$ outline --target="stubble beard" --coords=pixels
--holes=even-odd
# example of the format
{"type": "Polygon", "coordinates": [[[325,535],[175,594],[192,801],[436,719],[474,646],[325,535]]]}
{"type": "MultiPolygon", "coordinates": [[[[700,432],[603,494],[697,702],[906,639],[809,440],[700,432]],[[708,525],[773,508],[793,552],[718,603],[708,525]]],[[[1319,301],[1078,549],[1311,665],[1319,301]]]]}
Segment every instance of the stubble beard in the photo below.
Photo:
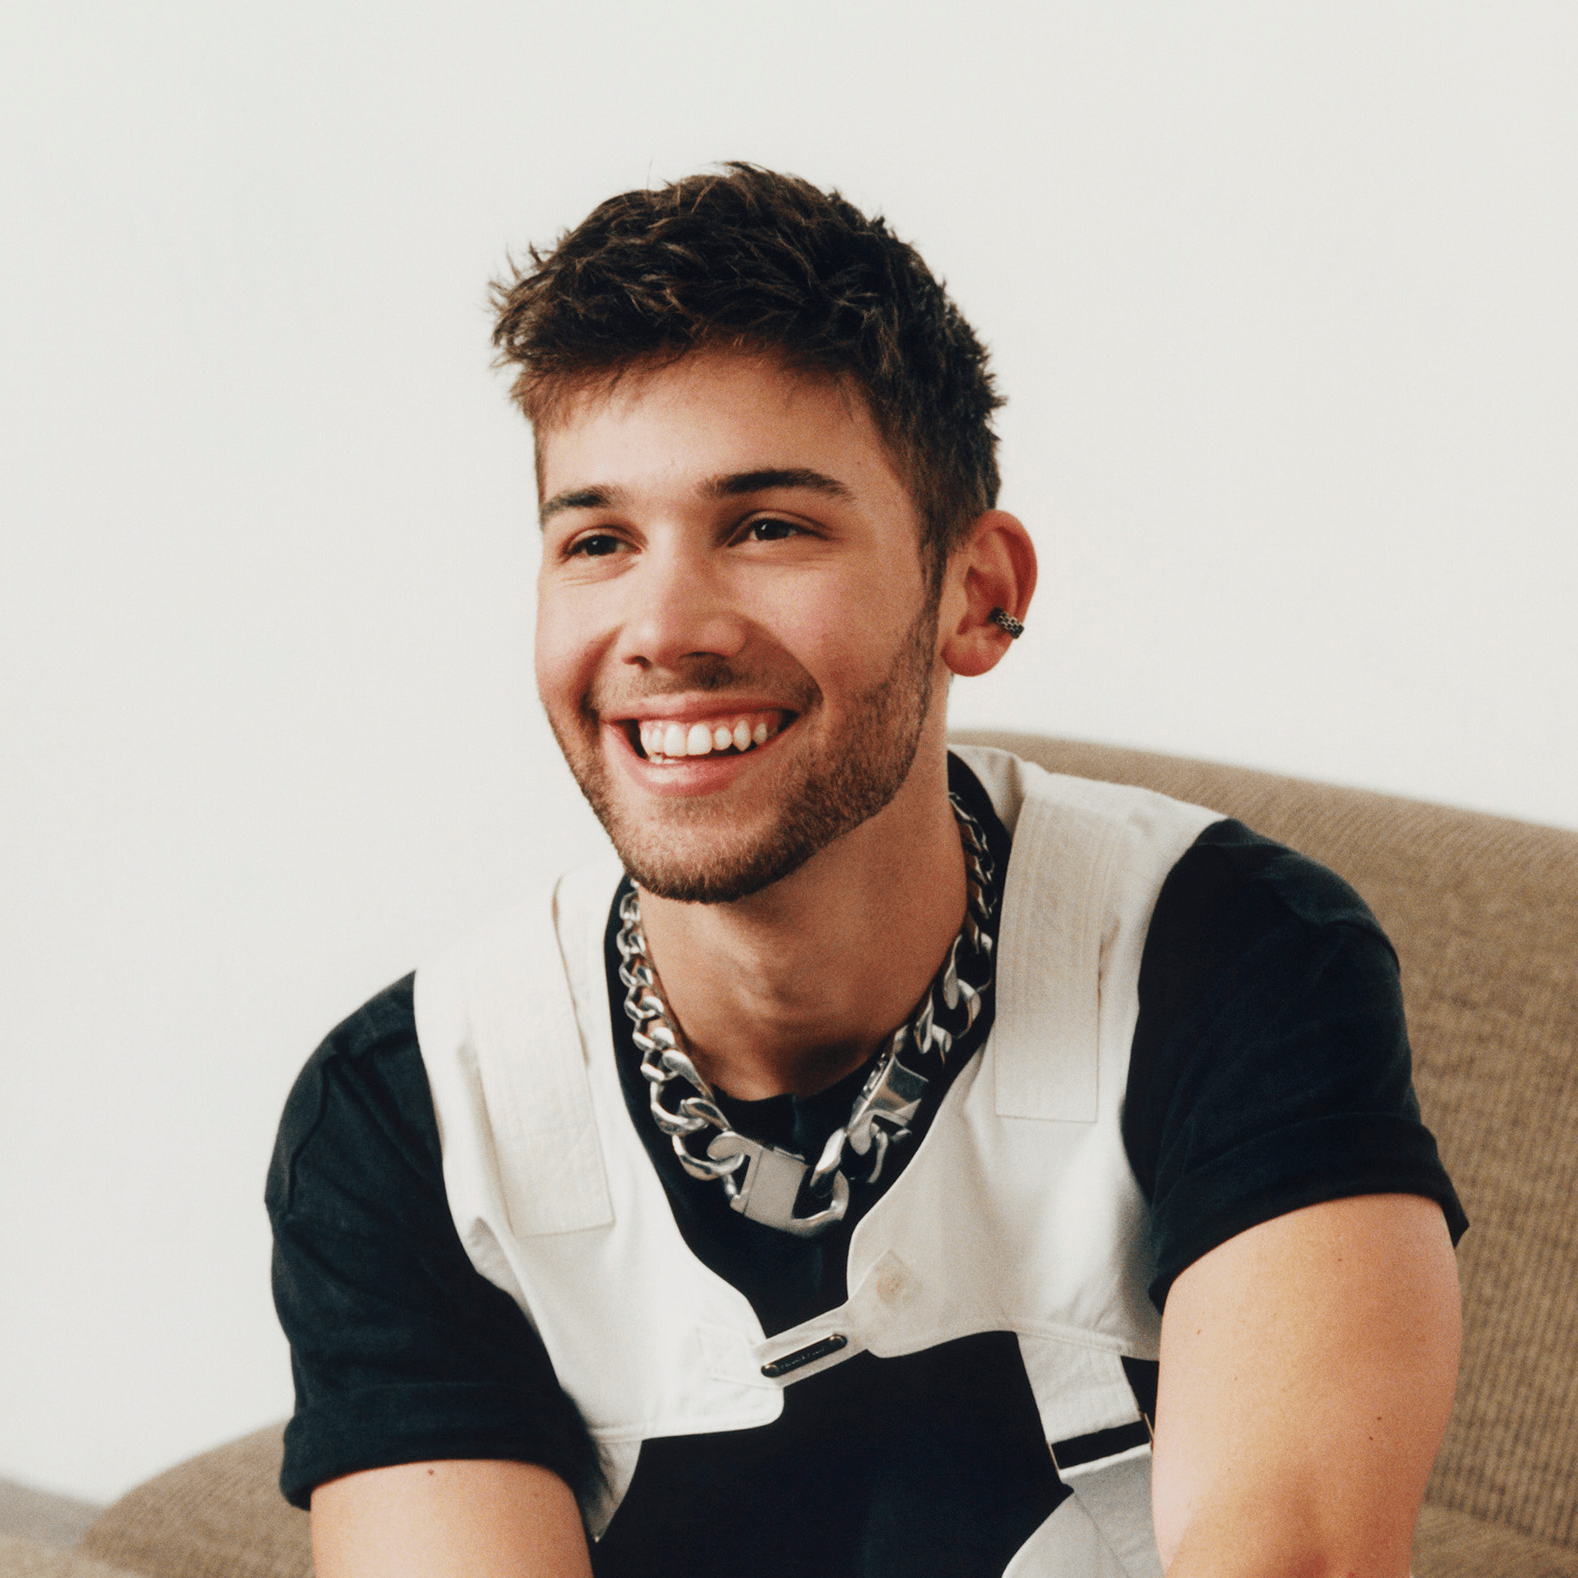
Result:
{"type": "MultiPolygon", "coordinates": [[[[856,698],[845,726],[779,788],[780,819],[764,834],[730,845],[713,807],[676,801],[668,808],[678,826],[654,827],[622,806],[609,788],[610,769],[596,741],[551,717],[549,721],[574,777],[637,885],[646,892],[680,902],[715,904],[740,901],[789,875],[816,854],[881,811],[893,799],[909,775],[931,705],[938,602],[931,596],[906,632],[888,674],[856,698]]],[[[721,660],[690,681],[694,689],[745,690],[749,684],[721,660]]]]}

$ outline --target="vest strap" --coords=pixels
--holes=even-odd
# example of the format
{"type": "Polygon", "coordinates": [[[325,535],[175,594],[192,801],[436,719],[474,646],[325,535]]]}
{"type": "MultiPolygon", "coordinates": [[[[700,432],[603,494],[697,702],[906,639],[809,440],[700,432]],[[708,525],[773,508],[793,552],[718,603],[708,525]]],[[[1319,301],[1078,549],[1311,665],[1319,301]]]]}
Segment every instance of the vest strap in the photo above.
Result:
{"type": "Polygon", "coordinates": [[[469,1132],[489,1135],[494,1152],[515,1163],[498,1172],[509,1229],[519,1238],[575,1232],[606,1225],[613,1217],[581,1038],[554,919],[555,904],[540,899],[516,911],[474,943],[416,972],[415,1018],[439,1120],[450,1199],[465,1196],[465,1185],[451,1173],[472,1161],[471,1147],[452,1145],[446,1131],[463,1115],[469,1132]],[[430,1056],[432,1049],[449,1050],[450,1056],[430,1056]]]}
{"type": "MultiPolygon", "coordinates": [[[[1060,1476],[1105,1541],[1128,1578],[1163,1578],[1152,1522],[1151,1505],[1152,1450],[1146,1427],[1141,1423],[1124,1429],[1140,1432],[1146,1439],[1122,1451],[1081,1462],[1065,1462],[1065,1448],[1071,1456],[1097,1439],[1093,1436],[1053,1446],[1052,1453],[1060,1476]]],[[[1117,1437],[1119,1430],[1099,1432],[1100,1436],[1117,1437]]]]}
{"type": "Polygon", "coordinates": [[[1108,922],[1106,893],[1109,869],[1119,846],[1118,829],[1109,821],[1063,805],[1027,798],[1014,831],[1014,859],[1009,866],[1000,931],[996,1020],[996,1109],[1000,1116],[1094,1123],[1098,1116],[1099,960],[1108,922]],[[1035,988],[1048,980],[1059,982],[1061,995],[1054,1015],[1042,1013],[1045,990],[1035,988]],[[1024,872],[1057,872],[1056,885],[1020,878],[1024,872]]]}

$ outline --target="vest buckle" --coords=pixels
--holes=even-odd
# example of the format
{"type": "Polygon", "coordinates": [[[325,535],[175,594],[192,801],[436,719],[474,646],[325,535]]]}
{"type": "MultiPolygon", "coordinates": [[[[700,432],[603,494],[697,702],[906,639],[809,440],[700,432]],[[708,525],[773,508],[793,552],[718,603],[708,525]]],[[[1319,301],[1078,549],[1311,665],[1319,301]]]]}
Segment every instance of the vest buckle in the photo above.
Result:
{"type": "Polygon", "coordinates": [[[768,1379],[779,1379],[795,1371],[841,1350],[848,1346],[848,1339],[843,1333],[834,1333],[776,1360],[762,1365],[759,1372],[768,1379]]]}
{"type": "Polygon", "coordinates": [[[809,1168],[802,1157],[729,1130],[714,1136],[707,1148],[707,1155],[717,1161],[740,1155],[746,1159],[743,1181],[737,1172],[725,1177],[725,1187],[732,1185],[731,1206],[749,1219],[795,1236],[812,1237],[843,1218],[849,1202],[849,1184],[840,1172],[834,1177],[832,1201],[825,1209],[805,1217],[795,1216],[794,1208],[809,1168]]]}

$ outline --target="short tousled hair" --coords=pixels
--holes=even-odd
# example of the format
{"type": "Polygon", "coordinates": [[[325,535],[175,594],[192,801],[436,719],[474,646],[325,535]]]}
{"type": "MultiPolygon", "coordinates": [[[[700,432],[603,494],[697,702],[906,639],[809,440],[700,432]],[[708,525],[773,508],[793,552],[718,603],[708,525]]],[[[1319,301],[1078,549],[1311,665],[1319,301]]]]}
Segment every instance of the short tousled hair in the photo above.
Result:
{"type": "Polygon", "coordinates": [[[498,366],[519,368],[510,393],[540,434],[570,397],[639,365],[667,365],[698,348],[776,354],[788,365],[858,387],[911,492],[922,526],[924,558],[935,576],[973,518],[996,505],[999,482],[992,414],[1000,405],[984,346],[914,248],[834,192],[825,192],[797,177],[734,161],[656,189],[625,192],[602,203],[545,253],[531,247],[527,264],[492,284],[498,366]]]}

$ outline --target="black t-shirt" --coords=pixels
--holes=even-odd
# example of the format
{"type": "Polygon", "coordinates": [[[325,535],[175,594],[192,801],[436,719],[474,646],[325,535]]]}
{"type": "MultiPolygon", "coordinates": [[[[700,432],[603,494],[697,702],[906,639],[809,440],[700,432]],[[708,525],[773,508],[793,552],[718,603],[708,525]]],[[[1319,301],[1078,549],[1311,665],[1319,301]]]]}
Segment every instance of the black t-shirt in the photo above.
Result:
{"type": "MultiPolygon", "coordinates": [[[[1150,1206],[1158,1307],[1184,1267],[1241,1230],[1300,1206],[1356,1194],[1407,1191],[1440,1201],[1455,1240],[1467,1225],[1413,1097],[1395,954],[1351,888],[1318,865],[1225,820],[1206,829],[1166,878],[1146,937],[1122,1132],[1132,1168],[1150,1206]]],[[[308,1063],[288,1100],[268,1184],[276,1302],[291,1345],[298,1408],[287,1432],[282,1489],[299,1506],[320,1482],[359,1469],[434,1458],[489,1457],[544,1463],[584,1493],[597,1474],[596,1452],[525,1315],[469,1263],[448,1210],[432,1102],[416,1038],[409,976],[339,1026],[308,1063]]],[[[1013,1335],[987,1332],[897,1360],[863,1354],[787,1388],[783,1415],[768,1427],[645,1442],[632,1485],[593,1556],[598,1578],[746,1571],[840,1578],[988,1578],[1002,1567],[1066,1492],[1053,1469],[1013,1335]]],[[[842,1303],[849,1233],[914,1151],[914,1140],[895,1145],[881,1185],[854,1188],[847,1220],[815,1239],[796,1239],[732,1212],[718,1183],[689,1178],[646,1112],[647,1092],[623,1011],[611,914],[607,942],[616,1056],[628,1105],[692,1252],[747,1295],[769,1335],[842,1303]]],[[[813,1096],[724,1103],[737,1130],[812,1156],[849,1111],[864,1070],[813,1096]]],[[[984,828],[1001,873],[1009,840],[975,777],[951,757],[950,784],[984,828]]],[[[991,1027],[988,1008],[948,1064],[962,1067],[991,1027]]],[[[1142,1404],[1154,1382],[1153,1365],[1129,1370],[1142,1404]]]]}

